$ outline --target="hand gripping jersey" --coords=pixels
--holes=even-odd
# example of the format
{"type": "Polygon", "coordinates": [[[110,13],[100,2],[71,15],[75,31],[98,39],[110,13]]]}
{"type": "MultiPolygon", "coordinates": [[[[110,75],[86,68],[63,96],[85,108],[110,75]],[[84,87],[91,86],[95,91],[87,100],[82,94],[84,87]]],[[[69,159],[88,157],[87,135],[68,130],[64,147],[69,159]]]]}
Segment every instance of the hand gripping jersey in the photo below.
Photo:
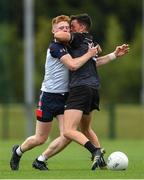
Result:
{"type": "Polygon", "coordinates": [[[68,69],[65,66],[60,60],[60,58],[64,55],[68,53],[66,48],[63,44],[56,42],[52,42],[49,47],[47,51],[46,61],[45,66],[45,70],[44,81],[43,79],[41,90],[45,92],[54,93],[59,93],[68,92],[69,73],[68,69]]]}
{"type": "MultiPolygon", "coordinates": [[[[70,73],[70,82],[69,86],[72,87],[74,87],[84,85],[91,87],[95,89],[99,89],[100,84],[98,75],[96,67],[96,63],[91,57],[91,59],[87,61],[84,65],[77,70],[70,73]]],[[[88,48],[89,44],[93,43],[93,39],[91,35],[88,33],[72,33],[71,36],[72,37],[70,43],[69,52],[73,58],[79,57],[85,54],[88,50],[88,48]]]]}

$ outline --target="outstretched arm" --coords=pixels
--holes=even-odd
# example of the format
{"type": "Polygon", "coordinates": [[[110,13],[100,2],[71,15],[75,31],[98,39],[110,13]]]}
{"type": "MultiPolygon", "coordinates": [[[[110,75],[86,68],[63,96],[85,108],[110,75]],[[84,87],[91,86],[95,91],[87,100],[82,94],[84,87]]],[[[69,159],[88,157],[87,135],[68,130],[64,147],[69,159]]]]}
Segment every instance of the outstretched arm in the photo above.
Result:
{"type": "Polygon", "coordinates": [[[115,51],[111,53],[101,57],[98,57],[96,61],[96,66],[98,67],[102,65],[106,64],[115,59],[118,57],[120,57],[128,53],[129,51],[129,45],[128,44],[124,44],[120,46],[117,46],[115,50],[115,51]]]}

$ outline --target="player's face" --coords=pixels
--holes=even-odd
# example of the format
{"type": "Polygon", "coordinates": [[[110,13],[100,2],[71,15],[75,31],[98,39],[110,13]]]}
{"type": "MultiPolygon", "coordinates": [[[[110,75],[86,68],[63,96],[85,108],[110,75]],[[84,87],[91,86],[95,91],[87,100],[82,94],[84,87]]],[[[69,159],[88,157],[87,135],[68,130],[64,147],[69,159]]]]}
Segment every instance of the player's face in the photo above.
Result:
{"type": "Polygon", "coordinates": [[[53,28],[53,33],[55,33],[61,31],[66,32],[70,32],[70,27],[68,22],[64,21],[60,22],[59,23],[54,25],[53,28]]]}
{"type": "Polygon", "coordinates": [[[72,20],[71,23],[70,27],[71,25],[71,32],[84,32],[85,30],[85,29],[84,25],[80,24],[77,20],[72,20]]]}

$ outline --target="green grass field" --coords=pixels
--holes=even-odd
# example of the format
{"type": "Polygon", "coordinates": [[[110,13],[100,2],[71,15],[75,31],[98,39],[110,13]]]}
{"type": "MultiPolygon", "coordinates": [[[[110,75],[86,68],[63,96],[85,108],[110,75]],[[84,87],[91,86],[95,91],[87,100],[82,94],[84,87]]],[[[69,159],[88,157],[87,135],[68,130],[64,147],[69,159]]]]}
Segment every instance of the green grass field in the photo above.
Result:
{"type": "Polygon", "coordinates": [[[102,145],[107,149],[106,159],[111,152],[119,150],[124,152],[128,155],[129,161],[129,165],[127,170],[123,171],[100,170],[92,171],[90,169],[91,166],[90,155],[84,148],[77,144],[73,143],[63,151],[54,157],[49,159],[48,163],[49,171],[40,171],[36,170],[31,167],[32,161],[47,147],[47,143],[40,147],[34,149],[26,153],[22,158],[19,171],[11,171],[9,166],[9,162],[11,154],[11,148],[13,144],[21,143],[21,141],[0,141],[0,179],[144,179],[144,140],[114,140],[113,141],[107,140],[101,140],[102,145]]]}

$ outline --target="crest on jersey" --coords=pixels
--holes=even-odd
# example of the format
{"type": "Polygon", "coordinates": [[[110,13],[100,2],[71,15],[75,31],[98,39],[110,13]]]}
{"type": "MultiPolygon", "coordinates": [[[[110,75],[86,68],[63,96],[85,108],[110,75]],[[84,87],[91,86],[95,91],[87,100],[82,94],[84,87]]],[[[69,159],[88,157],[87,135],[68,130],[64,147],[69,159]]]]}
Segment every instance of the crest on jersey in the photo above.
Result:
{"type": "Polygon", "coordinates": [[[66,52],[67,51],[63,48],[61,49],[60,50],[61,54],[62,52],[66,52]]]}

